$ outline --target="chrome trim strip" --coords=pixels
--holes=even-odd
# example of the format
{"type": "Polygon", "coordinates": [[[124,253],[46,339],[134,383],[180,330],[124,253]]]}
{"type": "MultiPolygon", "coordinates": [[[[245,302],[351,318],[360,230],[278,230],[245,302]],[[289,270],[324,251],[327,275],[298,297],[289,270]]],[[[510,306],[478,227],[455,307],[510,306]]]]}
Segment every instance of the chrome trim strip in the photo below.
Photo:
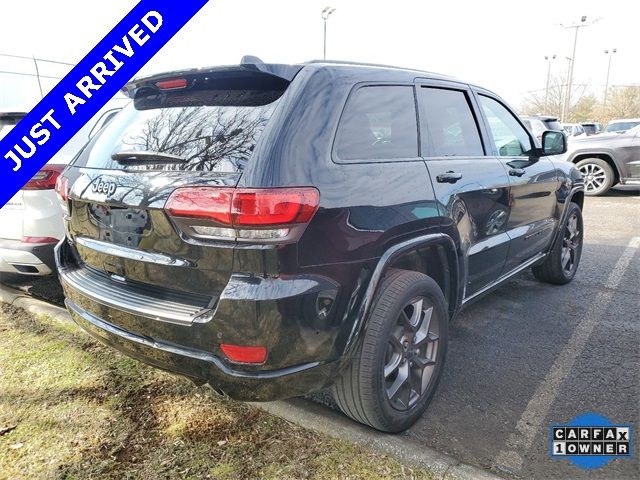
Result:
{"type": "Polygon", "coordinates": [[[462,301],[462,305],[464,305],[472,300],[489,291],[497,287],[510,278],[536,263],[547,255],[542,252],[537,255],[529,260],[521,264],[517,267],[509,272],[503,275],[493,282],[466,298],[462,301]]]}
{"type": "Polygon", "coordinates": [[[76,237],[74,240],[77,244],[92,250],[98,251],[103,254],[115,256],[133,260],[170,266],[191,267],[196,267],[195,263],[186,260],[173,257],[164,254],[148,252],[133,248],[113,244],[84,237],[76,237]]]}
{"type": "Polygon", "coordinates": [[[137,295],[133,292],[118,292],[105,285],[104,289],[91,288],[91,281],[81,281],[80,275],[73,275],[74,271],[60,269],[59,276],[61,283],[87,298],[102,305],[133,315],[140,316],[148,319],[187,326],[192,325],[197,317],[211,311],[207,308],[199,308],[198,306],[159,301],[149,297],[144,297],[137,295]]]}

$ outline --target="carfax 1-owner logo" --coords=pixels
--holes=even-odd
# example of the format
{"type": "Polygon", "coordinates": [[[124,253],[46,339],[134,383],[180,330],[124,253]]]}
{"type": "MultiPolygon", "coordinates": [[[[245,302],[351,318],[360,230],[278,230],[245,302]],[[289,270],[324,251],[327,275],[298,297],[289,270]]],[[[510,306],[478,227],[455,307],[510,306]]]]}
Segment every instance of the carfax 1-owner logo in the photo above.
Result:
{"type": "Polygon", "coordinates": [[[616,425],[607,418],[599,414],[588,413],[576,417],[568,423],[563,425],[551,425],[550,430],[550,455],[556,459],[568,459],[579,467],[587,469],[599,468],[605,465],[611,460],[617,458],[627,458],[631,457],[632,439],[632,430],[630,425],[622,424],[616,425]]]}

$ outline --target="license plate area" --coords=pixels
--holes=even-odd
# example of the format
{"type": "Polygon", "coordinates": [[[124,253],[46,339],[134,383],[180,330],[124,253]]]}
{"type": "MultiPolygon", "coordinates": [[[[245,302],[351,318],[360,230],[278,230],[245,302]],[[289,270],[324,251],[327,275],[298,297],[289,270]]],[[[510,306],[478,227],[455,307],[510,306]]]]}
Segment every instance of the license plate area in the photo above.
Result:
{"type": "Polygon", "coordinates": [[[90,222],[97,228],[98,234],[98,239],[104,241],[131,247],[138,247],[142,239],[152,234],[152,224],[148,209],[143,209],[111,206],[102,204],[88,204],[88,217],[90,222]]]}

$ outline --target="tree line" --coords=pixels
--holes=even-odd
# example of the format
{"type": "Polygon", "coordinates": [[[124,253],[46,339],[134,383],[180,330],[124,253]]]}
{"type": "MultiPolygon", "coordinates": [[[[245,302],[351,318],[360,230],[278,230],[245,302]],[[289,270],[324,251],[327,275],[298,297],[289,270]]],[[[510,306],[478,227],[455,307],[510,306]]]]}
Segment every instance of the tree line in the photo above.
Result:
{"type": "MultiPolygon", "coordinates": [[[[635,118],[640,117],[640,86],[633,86],[609,87],[606,96],[606,104],[604,94],[599,97],[587,90],[587,86],[577,86],[572,89],[569,107],[563,118],[565,122],[573,123],[597,121],[604,125],[610,120],[616,118],[635,118]]],[[[566,92],[566,79],[561,76],[555,76],[550,79],[548,91],[544,90],[531,93],[525,98],[519,111],[525,115],[535,115],[539,114],[555,116],[561,120],[562,117],[566,92]]]]}

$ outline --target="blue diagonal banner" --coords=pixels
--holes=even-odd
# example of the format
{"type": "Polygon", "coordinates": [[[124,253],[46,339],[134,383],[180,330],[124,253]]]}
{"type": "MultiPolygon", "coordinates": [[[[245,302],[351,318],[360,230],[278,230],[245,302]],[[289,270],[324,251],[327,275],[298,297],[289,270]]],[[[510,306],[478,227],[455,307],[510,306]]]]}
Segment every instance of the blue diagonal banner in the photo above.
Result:
{"type": "Polygon", "coordinates": [[[209,0],[141,0],[37,105],[0,142],[0,174],[2,181],[0,192],[0,207],[5,205],[15,194],[50,159],[198,12],[209,0]]]}

